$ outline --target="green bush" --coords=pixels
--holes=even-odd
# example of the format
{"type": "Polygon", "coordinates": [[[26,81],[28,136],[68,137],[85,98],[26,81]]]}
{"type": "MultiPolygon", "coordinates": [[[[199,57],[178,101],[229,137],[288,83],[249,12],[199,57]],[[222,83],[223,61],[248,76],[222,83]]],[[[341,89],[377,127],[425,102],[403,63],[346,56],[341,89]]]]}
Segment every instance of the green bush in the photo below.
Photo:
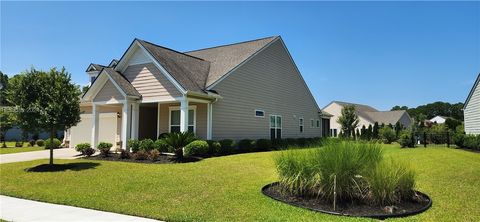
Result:
{"type": "Polygon", "coordinates": [[[19,141],[15,142],[15,147],[23,147],[23,142],[19,141]]]}
{"type": "Polygon", "coordinates": [[[238,142],[238,148],[240,152],[253,152],[255,149],[255,141],[253,140],[247,139],[243,139],[238,142]]]}
{"type": "Polygon", "coordinates": [[[460,148],[463,148],[464,147],[465,135],[466,134],[460,133],[456,133],[452,136],[452,140],[455,145],[460,148]]]}
{"type": "Polygon", "coordinates": [[[60,140],[59,140],[55,138],[53,140],[53,144],[49,143],[52,141],[49,139],[45,140],[45,147],[46,149],[50,149],[51,145],[53,148],[54,149],[59,148],[61,144],[60,140]]]}
{"type": "Polygon", "coordinates": [[[287,138],[285,139],[286,141],[287,146],[291,147],[296,146],[297,146],[297,140],[294,138],[287,138]]]}
{"type": "Polygon", "coordinates": [[[410,147],[411,148],[415,147],[415,140],[412,135],[412,132],[408,130],[404,130],[400,132],[399,140],[398,141],[402,148],[406,147],[410,147]]]}
{"type": "Polygon", "coordinates": [[[183,148],[187,145],[192,142],[196,139],[193,133],[188,132],[184,132],[182,133],[171,133],[169,134],[163,139],[173,152],[177,158],[183,158],[183,148]]]}
{"type": "Polygon", "coordinates": [[[395,131],[391,128],[387,126],[383,127],[379,130],[380,137],[384,143],[389,144],[390,144],[396,140],[396,135],[395,131]]]}
{"type": "Polygon", "coordinates": [[[307,145],[307,141],[306,138],[297,138],[296,140],[296,144],[300,147],[305,147],[307,145]]]}
{"type": "Polygon", "coordinates": [[[162,139],[157,139],[154,143],[154,149],[155,149],[161,152],[169,152],[169,147],[167,143],[162,139]]]}
{"type": "Polygon", "coordinates": [[[393,204],[398,202],[402,199],[410,198],[413,196],[415,183],[415,173],[408,167],[404,163],[398,162],[392,160],[388,161],[385,160],[380,162],[366,178],[368,183],[371,196],[374,202],[384,206],[393,204]]]}
{"type": "Polygon", "coordinates": [[[76,151],[80,152],[83,156],[84,155],[84,151],[89,148],[91,148],[91,145],[88,143],[79,143],[81,144],[77,144],[75,147],[76,151]]]}
{"type": "Polygon", "coordinates": [[[140,150],[140,141],[135,139],[130,139],[129,141],[128,139],[127,148],[132,152],[136,152],[140,150]]]}
{"type": "Polygon", "coordinates": [[[154,141],[150,139],[145,139],[140,141],[140,145],[139,145],[140,150],[143,150],[147,152],[152,151],[150,150],[154,149],[154,141]]]}
{"type": "Polygon", "coordinates": [[[220,154],[221,146],[221,145],[218,141],[210,140],[205,141],[208,143],[209,147],[208,151],[208,155],[215,155],[220,154]]]}
{"type": "Polygon", "coordinates": [[[114,146],[110,143],[104,142],[100,142],[97,146],[97,148],[100,152],[102,156],[107,157],[109,155],[111,147],[114,146]]]}
{"type": "Polygon", "coordinates": [[[36,144],[36,141],[34,140],[29,140],[29,146],[32,147],[36,144]]]}
{"type": "Polygon", "coordinates": [[[273,150],[280,150],[288,147],[288,144],[286,140],[284,139],[274,139],[270,141],[272,142],[271,147],[273,150]]]}
{"type": "Polygon", "coordinates": [[[219,141],[221,147],[220,150],[220,154],[226,155],[224,154],[230,154],[234,153],[235,143],[235,141],[230,139],[224,139],[219,141]]]}
{"type": "Polygon", "coordinates": [[[41,147],[45,145],[45,141],[41,139],[38,139],[36,142],[37,146],[41,147]]]}
{"type": "Polygon", "coordinates": [[[272,146],[272,144],[270,140],[266,139],[258,139],[256,142],[256,147],[257,151],[265,151],[269,150],[272,146]]]}
{"type": "Polygon", "coordinates": [[[480,136],[470,135],[465,135],[464,142],[464,147],[470,149],[480,149],[480,136]]]}
{"type": "Polygon", "coordinates": [[[206,156],[208,152],[209,148],[209,146],[207,142],[203,140],[195,140],[187,145],[184,149],[184,155],[188,157],[189,156],[206,156]]]}

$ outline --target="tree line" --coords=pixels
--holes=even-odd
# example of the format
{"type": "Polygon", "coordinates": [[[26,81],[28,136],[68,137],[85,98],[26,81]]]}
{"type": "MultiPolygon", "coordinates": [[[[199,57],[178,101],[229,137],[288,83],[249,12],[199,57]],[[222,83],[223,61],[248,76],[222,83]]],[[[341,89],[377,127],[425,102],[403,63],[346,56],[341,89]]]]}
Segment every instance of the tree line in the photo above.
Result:
{"type": "Polygon", "coordinates": [[[413,118],[421,121],[426,119],[430,119],[436,116],[450,117],[457,120],[463,121],[463,113],[462,108],[463,110],[464,103],[461,102],[452,104],[447,102],[442,102],[438,101],[438,102],[431,103],[424,105],[417,106],[416,108],[410,108],[406,106],[399,106],[399,105],[392,107],[391,111],[400,110],[406,110],[409,115],[413,118]]]}

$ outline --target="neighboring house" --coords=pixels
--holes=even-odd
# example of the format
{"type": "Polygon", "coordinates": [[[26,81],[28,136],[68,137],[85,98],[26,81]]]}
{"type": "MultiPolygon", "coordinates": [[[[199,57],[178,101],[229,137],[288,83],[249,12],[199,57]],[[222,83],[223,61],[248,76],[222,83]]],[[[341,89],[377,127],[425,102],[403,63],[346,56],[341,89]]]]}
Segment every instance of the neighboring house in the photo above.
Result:
{"type": "Polygon", "coordinates": [[[464,114],[465,132],[468,134],[480,134],[480,74],[479,74],[464,104],[464,109],[463,107],[464,114]]]}
{"type": "Polygon", "coordinates": [[[157,138],[161,133],[190,131],[203,139],[239,139],[319,137],[322,135],[322,118],[321,111],[303,79],[281,37],[277,36],[186,52],[180,52],[138,39],[134,40],[120,59],[105,66],[95,64],[91,64],[86,71],[91,78],[91,86],[82,98],[81,108],[83,112],[80,123],[67,131],[67,139],[72,147],[79,143],[90,142],[94,147],[100,141],[115,143],[122,148],[126,148],[126,142],[130,139],[157,138]]]}
{"type": "Polygon", "coordinates": [[[380,111],[370,106],[366,105],[343,102],[337,101],[333,101],[322,109],[332,115],[330,119],[330,125],[331,135],[335,137],[340,133],[341,129],[341,125],[337,121],[341,114],[342,108],[348,105],[352,105],[355,106],[355,110],[357,115],[359,119],[359,123],[357,129],[361,129],[363,126],[367,127],[370,125],[374,125],[376,121],[379,125],[383,124],[387,125],[390,124],[395,125],[398,121],[405,127],[410,127],[413,122],[411,118],[408,113],[404,110],[394,111],[380,111]]]}
{"type": "Polygon", "coordinates": [[[430,121],[432,123],[442,124],[445,123],[445,122],[447,118],[447,117],[440,116],[436,116],[431,119],[427,121],[430,121]]]}
{"type": "MultiPolygon", "coordinates": [[[[5,140],[8,141],[22,141],[23,139],[23,131],[19,128],[16,126],[13,127],[5,132],[5,140]]],[[[49,132],[41,131],[38,134],[38,138],[41,139],[46,139],[50,137],[50,133],[49,132]]],[[[62,131],[57,131],[57,136],[58,138],[62,138],[64,134],[64,132],[62,131]]],[[[32,133],[29,133],[27,137],[27,140],[33,139],[33,137],[34,137],[32,133]]]]}

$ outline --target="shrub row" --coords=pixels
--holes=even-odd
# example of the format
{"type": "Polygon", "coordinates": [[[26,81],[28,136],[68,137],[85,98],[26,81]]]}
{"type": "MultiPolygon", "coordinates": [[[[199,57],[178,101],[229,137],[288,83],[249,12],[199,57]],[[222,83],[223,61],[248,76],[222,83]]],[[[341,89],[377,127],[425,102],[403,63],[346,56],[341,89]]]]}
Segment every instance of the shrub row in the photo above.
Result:
{"type": "Polygon", "coordinates": [[[469,149],[480,150],[480,135],[468,135],[459,133],[455,133],[452,138],[455,145],[461,148],[465,148],[469,149]]]}

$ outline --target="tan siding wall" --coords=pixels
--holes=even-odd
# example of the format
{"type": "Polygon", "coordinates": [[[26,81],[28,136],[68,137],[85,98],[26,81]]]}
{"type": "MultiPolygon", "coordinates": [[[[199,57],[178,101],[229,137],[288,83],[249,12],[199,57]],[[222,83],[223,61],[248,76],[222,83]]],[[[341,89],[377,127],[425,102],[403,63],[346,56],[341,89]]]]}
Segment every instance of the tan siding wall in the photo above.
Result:
{"type": "Polygon", "coordinates": [[[124,99],[123,95],[120,93],[113,83],[109,80],[107,80],[107,81],[102,88],[97,94],[93,100],[95,102],[117,102],[124,99]]]}
{"type": "Polygon", "coordinates": [[[264,50],[216,85],[214,89],[224,98],[213,104],[213,139],[222,139],[226,138],[235,139],[251,138],[249,139],[270,138],[269,115],[274,114],[281,115],[283,124],[282,138],[315,137],[321,136],[321,128],[310,128],[309,123],[310,119],[320,119],[317,106],[287,53],[279,40],[264,50]],[[254,117],[254,109],[260,109],[265,111],[265,118],[254,117]],[[304,133],[299,132],[299,117],[304,117],[304,133]]]}
{"type": "Polygon", "coordinates": [[[143,100],[160,100],[173,99],[171,98],[182,96],[182,95],[176,88],[157,68],[153,63],[148,63],[144,64],[139,64],[130,66],[125,70],[123,74],[132,84],[141,95],[143,100]]]}
{"type": "Polygon", "coordinates": [[[465,128],[465,132],[468,134],[480,134],[480,84],[478,84],[474,90],[474,91],[464,111],[465,128]]]}
{"type": "MultiPolygon", "coordinates": [[[[198,103],[191,103],[188,105],[195,105],[196,107],[196,136],[203,139],[206,139],[206,136],[207,114],[206,110],[207,108],[206,104],[198,103]]],[[[169,108],[170,106],[174,106],[178,107],[180,103],[174,103],[170,104],[161,104],[160,113],[160,132],[163,133],[168,133],[169,131],[169,108]]]]}

